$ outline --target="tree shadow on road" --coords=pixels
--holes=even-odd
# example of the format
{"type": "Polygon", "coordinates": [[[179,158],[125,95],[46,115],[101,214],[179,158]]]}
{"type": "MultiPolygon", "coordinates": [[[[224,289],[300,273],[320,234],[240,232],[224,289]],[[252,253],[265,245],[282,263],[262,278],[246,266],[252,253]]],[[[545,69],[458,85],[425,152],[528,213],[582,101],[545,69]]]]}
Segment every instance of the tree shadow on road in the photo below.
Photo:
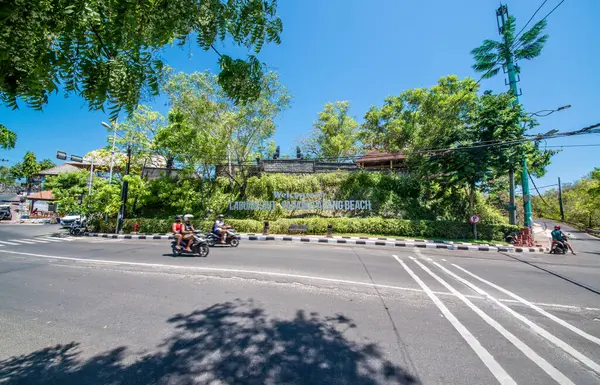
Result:
{"type": "Polygon", "coordinates": [[[346,339],[345,331],[356,326],[351,320],[342,315],[324,318],[315,313],[308,314],[299,310],[293,319],[270,318],[250,301],[237,301],[217,304],[188,314],[178,314],[167,321],[176,331],[158,347],[155,352],[139,357],[133,362],[126,362],[127,348],[120,347],[86,359],[82,357],[81,348],[78,343],[54,346],[0,362],[0,383],[13,385],[18,384],[66,385],[75,384],[176,384],[180,385],[197,384],[353,384],[364,385],[387,384],[419,384],[418,380],[400,367],[384,359],[381,351],[373,344],[362,344],[346,339]]]}

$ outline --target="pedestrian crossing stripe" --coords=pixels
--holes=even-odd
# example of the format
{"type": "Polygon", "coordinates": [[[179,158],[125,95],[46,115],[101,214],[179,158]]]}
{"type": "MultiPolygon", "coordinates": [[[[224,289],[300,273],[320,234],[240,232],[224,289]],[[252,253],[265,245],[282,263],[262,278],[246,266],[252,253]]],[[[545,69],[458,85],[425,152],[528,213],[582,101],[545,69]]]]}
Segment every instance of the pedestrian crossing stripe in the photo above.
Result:
{"type": "Polygon", "coordinates": [[[71,237],[65,238],[53,238],[49,236],[43,236],[35,238],[14,239],[4,240],[0,240],[0,247],[9,246],[19,246],[30,245],[45,244],[53,242],[57,242],[60,243],[65,241],[70,243],[76,239],[71,237]]]}

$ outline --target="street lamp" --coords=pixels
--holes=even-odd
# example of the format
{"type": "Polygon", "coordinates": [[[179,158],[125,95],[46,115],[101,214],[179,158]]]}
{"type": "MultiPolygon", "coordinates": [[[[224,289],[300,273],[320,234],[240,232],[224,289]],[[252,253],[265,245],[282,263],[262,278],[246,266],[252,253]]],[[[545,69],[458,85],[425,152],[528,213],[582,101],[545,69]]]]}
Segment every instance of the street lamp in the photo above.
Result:
{"type": "Polygon", "coordinates": [[[528,114],[528,116],[532,116],[545,117],[555,112],[561,111],[572,107],[571,106],[570,104],[568,105],[562,106],[555,109],[550,109],[542,110],[528,114]],[[545,113],[546,114],[542,114],[540,113],[545,113]]]}
{"type": "MultiPolygon", "coordinates": [[[[93,178],[94,162],[94,158],[92,155],[91,160],[91,164],[89,180],[88,185],[88,195],[91,195],[92,186],[93,178]]],[[[72,162],[83,163],[84,160],[83,157],[71,154],[70,159],[72,162]]],[[[62,160],[66,160],[67,158],[67,153],[63,151],[57,151],[57,159],[62,160]]]]}
{"type": "Polygon", "coordinates": [[[103,126],[110,130],[111,129],[113,129],[113,137],[111,155],[110,167],[109,176],[109,184],[113,183],[112,182],[112,180],[114,161],[115,145],[116,137],[116,131],[117,127],[116,120],[113,124],[112,127],[107,123],[103,121],[101,124],[103,126]]]}

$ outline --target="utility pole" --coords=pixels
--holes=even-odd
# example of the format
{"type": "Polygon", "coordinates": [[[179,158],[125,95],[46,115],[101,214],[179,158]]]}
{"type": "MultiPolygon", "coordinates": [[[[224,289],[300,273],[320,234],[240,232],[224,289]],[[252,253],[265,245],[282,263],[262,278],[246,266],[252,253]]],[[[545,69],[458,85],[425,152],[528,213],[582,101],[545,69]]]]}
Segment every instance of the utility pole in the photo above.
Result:
{"type": "Polygon", "coordinates": [[[91,164],[89,180],[88,187],[88,196],[91,195],[93,179],[94,163],[94,158],[92,155],[91,160],[91,164]]]}
{"type": "MultiPolygon", "coordinates": [[[[521,180],[523,188],[524,222],[525,227],[531,227],[532,223],[532,208],[529,193],[529,177],[526,160],[526,154],[522,154],[522,167],[521,180]]],[[[508,75],[508,84],[515,97],[515,105],[519,104],[518,98],[521,94],[519,89],[517,88],[517,84],[520,80],[517,73],[517,69],[512,52],[508,52],[505,58],[505,70],[508,75]]],[[[504,36],[506,23],[509,17],[506,5],[501,5],[496,11],[499,34],[504,36]]],[[[510,214],[509,218],[511,224],[516,223],[516,208],[514,198],[514,171],[511,171],[512,176],[510,186],[510,196],[511,200],[509,204],[509,208],[510,214]]]]}
{"type": "MultiPolygon", "coordinates": [[[[122,184],[121,199],[121,205],[118,216],[116,232],[117,234],[121,232],[123,225],[123,221],[125,217],[126,213],[126,206],[128,191],[128,183],[125,177],[122,184]]],[[[124,176],[129,175],[130,171],[130,167],[132,151],[132,146],[129,142],[127,150],[127,161],[126,168],[124,176]]]]}
{"type": "Polygon", "coordinates": [[[559,202],[561,221],[565,222],[564,221],[565,219],[564,215],[563,202],[562,189],[560,177],[558,177],[558,186],[559,202]]]}
{"type": "Polygon", "coordinates": [[[516,225],[517,222],[516,217],[517,210],[516,212],[515,195],[515,187],[514,172],[514,168],[509,169],[509,187],[510,185],[509,194],[509,205],[508,209],[509,213],[509,223],[512,225],[516,225]]]}

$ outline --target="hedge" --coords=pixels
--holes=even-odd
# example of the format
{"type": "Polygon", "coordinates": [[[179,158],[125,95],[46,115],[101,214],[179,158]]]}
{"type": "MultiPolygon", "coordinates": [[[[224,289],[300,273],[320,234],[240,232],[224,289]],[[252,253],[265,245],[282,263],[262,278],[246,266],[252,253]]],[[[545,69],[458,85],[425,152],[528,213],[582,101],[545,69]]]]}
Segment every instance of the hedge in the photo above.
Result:
{"type": "MultiPolygon", "coordinates": [[[[349,234],[353,233],[372,234],[382,234],[401,237],[457,239],[473,239],[472,226],[466,223],[447,221],[409,220],[374,217],[370,218],[323,218],[281,219],[269,222],[269,234],[289,234],[288,227],[293,224],[308,225],[308,234],[326,235],[328,224],[332,225],[334,234],[349,234]]],[[[125,219],[123,228],[125,233],[132,232],[135,221],[139,224],[139,233],[170,233],[172,219],[141,219],[125,219]]],[[[504,224],[478,224],[477,229],[479,239],[503,241],[506,235],[513,231],[519,231],[520,227],[504,224]]],[[[262,233],[264,222],[250,219],[229,219],[225,222],[231,225],[240,233],[262,233]]],[[[95,232],[114,232],[116,222],[112,219],[107,225],[103,219],[92,223],[95,232]]],[[[209,230],[213,222],[205,221],[195,221],[196,229],[209,230]]]]}

